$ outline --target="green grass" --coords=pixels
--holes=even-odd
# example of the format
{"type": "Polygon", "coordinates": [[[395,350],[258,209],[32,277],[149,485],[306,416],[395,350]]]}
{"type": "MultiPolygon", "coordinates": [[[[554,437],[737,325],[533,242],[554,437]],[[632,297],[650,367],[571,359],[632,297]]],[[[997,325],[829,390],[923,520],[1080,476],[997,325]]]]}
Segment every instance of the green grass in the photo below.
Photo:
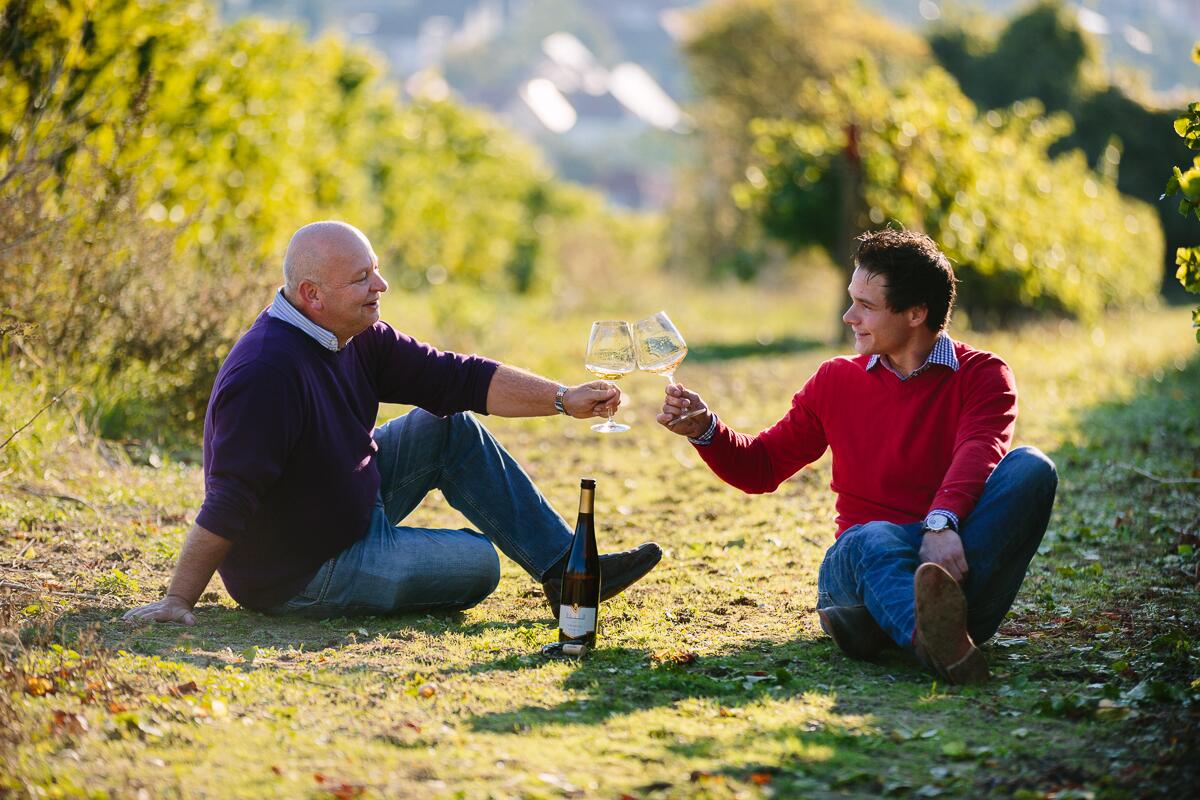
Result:
{"type": "MultiPolygon", "coordinates": [[[[635,426],[628,434],[600,438],[580,422],[552,419],[487,421],[562,511],[573,509],[580,475],[598,478],[598,527],[604,550],[657,539],[668,555],[647,580],[602,608],[601,648],[581,663],[547,662],[536,653],[556,632],[536,585],[508,562],[497,594],[466,614],[310,621],[279,620],[236,609],[216,580],[201,602],[197,628],[124,626],[121,611],[160,596],[202,489],[198,468],[169,461],[159,468],[125,466],[105,453],[47,439],[35,462],[14,465],[0,487],[0,580],[29,588],[0,590],[4,689],[0,693],[0,796],[238,797],[742,797],[913,796],[1127,797],[1187,795],[1197,780],[1200,620],[1193,583],[1200,511],[1200,362],[1185,310],[1113,317],[1093,329],[1066,323],[962,338],[1001,353],[1015,369],[1023,404],[1017,440],[1050,452],[1061,469],[1060,497],[1043,548],[1000,635],[985,648],[996,678],[983,688],[942,687],[900,654],[874,665],[846,660],[820,633],[813,610],[817,566],[834,530],[827,458],[768,496],[748,498],[714,479],[687,444],[652,425],[663,381],[647,374],[630,378],[620,418],[635,426]]],[[[586,379],[579,360],[589,321],[600,316],[638,316],[666,307],[694,347],[678,375],[739,429],[756,430],[778,419],[801,382],[829,355],[837,277],[825,275],[795,287],[686,289],[654,282],[639,303],[509,308],[483,303],[439,319],[420,299],[393,295],[384,316],[421,337],[490,354],[574,381],[586,379]]],[[[435,495],[416,514],[424,524],[463,524],[435,495]]]]}

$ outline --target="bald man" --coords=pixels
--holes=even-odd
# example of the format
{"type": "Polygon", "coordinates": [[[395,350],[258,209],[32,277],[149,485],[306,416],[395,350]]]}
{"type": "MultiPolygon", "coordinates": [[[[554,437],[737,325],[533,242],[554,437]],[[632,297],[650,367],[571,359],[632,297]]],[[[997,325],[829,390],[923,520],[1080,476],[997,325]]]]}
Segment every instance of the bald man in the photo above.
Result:
{"type": "MultiPolygon", "coordinates": [[[[380,322],[379,298],[388,288],[369,240],[352,225],[327,221],[303,226],[292,238],[284,260],[284,287],[232,349],[215,381],[204,424],[205,499],[182,549],[170,586],[162,600],[126,612],[124,619],[195,624],[194,606],[216,570],[239,605],[269,613],[335,616],[468,608],[487,598],[500,580],[496,546],[540,583],[553,613],[559,612],[560,577],[573,534],[520,467],[471,413],[518,417],[565,414],[578,418],[607,415],[620,404],[619,390],[600,381],[568,387],[490,359],[439,351],[380,322]],[[435,488],[477,529],[427,529],[399,523],[435,488]],[[414,405],[415,410],[375,428],[380,402],[414,405]]],[[[601,557],[605,598],[615,595],[648,573],[662,557],[659,546],[648,542],[635,549],[601,557]]]]}

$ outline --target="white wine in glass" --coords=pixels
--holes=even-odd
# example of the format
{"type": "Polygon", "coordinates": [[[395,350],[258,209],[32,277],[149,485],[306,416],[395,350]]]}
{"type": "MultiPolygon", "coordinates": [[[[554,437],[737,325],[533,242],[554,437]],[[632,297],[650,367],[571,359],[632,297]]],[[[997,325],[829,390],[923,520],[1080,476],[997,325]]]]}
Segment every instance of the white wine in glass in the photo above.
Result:
{"type": "MultiPolygon", "coordinates": [[[[589,337],[585,361],[585,368],[598,378],[609,383],[614,383],[637,367],[633,337],[628,323],[624,321],[598,321],[593,323],[589,337]]],[[[629,425],[614,422],[611,413],[606,422],[593,425],[591,430],[604,433],[617,432],[629,430],[629,425]]]]}
{"type": "Polygon", "coordinates": [[[682,336],[665,312],[660,311],[651,317],[641,320],[634,324],[637,366],[642,370],[665,376],[669,384],[674,382],[674,372],[687,355],[688,349],[682,336]]]}

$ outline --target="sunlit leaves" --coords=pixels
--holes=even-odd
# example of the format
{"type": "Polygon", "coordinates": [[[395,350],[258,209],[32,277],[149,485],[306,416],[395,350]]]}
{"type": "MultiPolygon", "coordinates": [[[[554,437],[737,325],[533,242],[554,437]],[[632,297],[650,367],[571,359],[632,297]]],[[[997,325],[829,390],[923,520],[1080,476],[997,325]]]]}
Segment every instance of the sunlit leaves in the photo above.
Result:
{"type": "Polygon", "coordinates": [[[926,232],[945,249],[963,282],[961,302],[970,312],[1013,314],[1022,309],[1052,310],[1093,320],[1103,309],[1147,301],[1157,290],[1161,234],[1150,207],[1121,196],[1111,182],[1091,171],[1077,152],[1050,159],[1049,146],[1071,131],[1071,120],[1063,115],[1044,116],[1037,102],[1015,103],[1010,109],[980,114],[947,74],[935,68],[892,89],[867,64],[863,69],[826,83],[809,82],[800,93],[808,107],[819,109],[818,122],[763,121],[756,124],[756,164],[766,180],[745,182],[740,189],[772,233],[797,245],[814,240],[829,243],[830,231],[840,230],[844,192],[857,195],[855,226],[873,229],[891,221],[926,232]]]}
{"type": "MultiPolygon", "coordinates": [[[[1172,175],[1167,184],[1164,197],[1183,194],[1177,211],[1184,216],[1194,216],[1200,220],[1200,155],[1194,159],[1191,167],[1185,171],[1173,166],[1172,175]]],[[[1176,250],[1177,278],[1188,292],[1200,294],[1200,247],[1181,247],[1176,250]]],[[[1174,121],[1175,132],[1182,138],[1190,149],[1200,149],[1200,102],[1193,102],[1188,105],[1186,112],[1174,121]]],[[[1200,342],[1200,305],[1193,311],[1193,325],[1196,330],[1197,341],[1200,342]]],[[[1200,41],[1193,48],[1192,59],[1200,64],[1200,41]]]]}
{"type": "Polygon", "coordinates": [[[194,437],[219,359],[278,284],[282,253],[292,232],[305,222],[332,217],[355,223],[371,237],[387,278],[406,291],[449,282],[468,291],[535,292],[551,288],[569,253],[576,226],[584,222],[611,250],[644,243],[652,233],[626,224],[595,195],[555,181],[534,150],[487,116],[449,101],[404,101],[379,58],[334,36],[310,41],[298,27],[251,17],[225,25],[208,4],[183,0],[99,0],[93,3],[13,3],[6,10],[0,40],[0,229],[0,311],[20,324],[45,319],[39,342],[24,341],[39,369],[49,366],[83,387],[90,426],[111,438],[170,433],[175,427],[194,437]]]}

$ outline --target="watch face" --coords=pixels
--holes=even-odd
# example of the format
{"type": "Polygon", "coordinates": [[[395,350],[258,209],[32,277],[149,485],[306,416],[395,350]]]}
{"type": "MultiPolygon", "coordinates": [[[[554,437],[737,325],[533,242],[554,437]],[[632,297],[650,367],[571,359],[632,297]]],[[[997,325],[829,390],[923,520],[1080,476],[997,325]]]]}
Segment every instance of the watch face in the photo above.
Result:
{"type": "Polygon", "coordinates": [[[931,514],[926,521],[926,527],[931,530],[943,530],[949,527],[949,518],[942,514],[931,514]]]}

